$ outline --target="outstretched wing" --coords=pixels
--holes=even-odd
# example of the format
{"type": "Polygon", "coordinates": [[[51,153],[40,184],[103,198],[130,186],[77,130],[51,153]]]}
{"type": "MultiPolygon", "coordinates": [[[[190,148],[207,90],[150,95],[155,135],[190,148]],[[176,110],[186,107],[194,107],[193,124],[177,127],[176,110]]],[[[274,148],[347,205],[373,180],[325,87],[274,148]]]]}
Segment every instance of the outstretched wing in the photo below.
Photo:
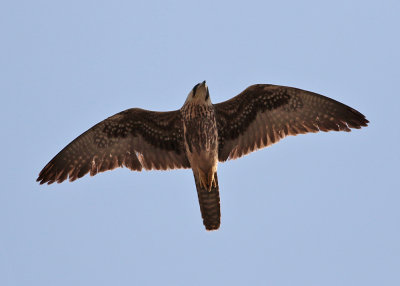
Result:
{"type": "Polygon", "coordinates": [[[219,160],[235,159],[261,148],[266,147],[289,135],[294,135],[322,131],[350,131],[350,128],[360,128],[369,122],[364,115],[352,108],[327,97],[307,91],[295,88],[271,85],[258,84],[249,87],[235,97],[227,101],[214,105],[216,113],[219,141],[219,160]]]}
{"type": "Polygon", "coordinates": [[[136,108],[126,110],[108,118],[94,126],[71,142],[48,163],[40,173],[37,182],[50,184],[56,182],[61,183],[69,177],[70,182],[80,178],[89,172],[91,176],[101,172],[124,166],[136,171],[141,171],[143,167],[148,170],[154,169],[161,170],[180,168],[189,168],[190,166],[184,150],[183,137],[183,126],[180,111],[162,112],[156,112],[136,108]]]}

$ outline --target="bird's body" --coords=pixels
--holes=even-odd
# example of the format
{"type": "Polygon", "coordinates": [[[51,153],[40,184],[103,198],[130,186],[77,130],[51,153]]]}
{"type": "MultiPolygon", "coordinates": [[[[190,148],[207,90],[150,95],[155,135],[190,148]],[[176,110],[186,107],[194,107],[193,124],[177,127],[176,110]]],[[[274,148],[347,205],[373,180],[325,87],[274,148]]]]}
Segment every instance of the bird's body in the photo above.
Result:
{"type": "Polygon", "coordinates": [[[186,154],[193,172],[199,197],[199,201],[204,223],[207,229],[217,229],[220,223],[219,192],[219,188],[217,180],[218,150],[218,132],[214,106],[211,104],[205,82],[196,88],[196,99],[190,93],[188,99],[181,109],[183,121],[184,138],[186,154]],[[208,96],[208,100],[204,99],[208,96]]]}
{"type": "Polygon", "coordinates": [[[136,171],[156,169],[163,170],[181,168],[191,168],[194,176],[204,225],[208,231],[218,229],[220,225],[220,202],[217,169],[218,163],[237,158],[277,142],[286,136],[321,131],[350,131],[350,128],[360,128],[367,125],[368,121],[361,113],[343,104],[318,94],[290,87],[260,84],[251,86],[234,98],[218,104],[211,104],[208,88],[205,81],[193,87],[180,111],[156,112],[136,108],[127,110],[110,117],[94,126],[70,143],[45,166],[37,179],[41,184],[46,183],[61,182],[68,178],[72,181],[83,176],[89,172],[94,175],[100,172],[124,166],[136,171]]]}
{"type": "Polygon", "coordinates": [[[181,110],[183,121],[184,138],[186,153],[192,169],[195,174],[199,176],[201,184],[210,189],[213,182],[213,177],[217,170],[218,158],[218,133],[214,107],[211,103],[203,100],[198,102],[192,101],[185,103],[181,110]]]}

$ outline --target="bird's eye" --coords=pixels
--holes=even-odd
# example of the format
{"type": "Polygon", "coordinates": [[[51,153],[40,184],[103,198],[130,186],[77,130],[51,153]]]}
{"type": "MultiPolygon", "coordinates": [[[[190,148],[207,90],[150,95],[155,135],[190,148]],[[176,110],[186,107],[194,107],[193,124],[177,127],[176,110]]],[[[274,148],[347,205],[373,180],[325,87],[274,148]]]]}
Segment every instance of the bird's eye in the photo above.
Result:
{"type": "Polygon", "coordinates": [[[193,96],[195,96],[196,92],[197,89],[200,84],[198,84],[194,86],[193,89],[193,96]]]}

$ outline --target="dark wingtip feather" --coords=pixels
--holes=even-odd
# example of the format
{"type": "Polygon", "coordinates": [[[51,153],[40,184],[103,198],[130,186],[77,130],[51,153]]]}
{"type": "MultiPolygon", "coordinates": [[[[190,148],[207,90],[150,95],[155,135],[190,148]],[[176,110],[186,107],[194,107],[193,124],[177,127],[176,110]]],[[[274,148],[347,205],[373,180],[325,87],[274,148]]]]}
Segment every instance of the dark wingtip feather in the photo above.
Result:
{"type": "Polygon", "coordinates": [[[352,108],[348,108],[351,110],[349,110],[351,115],[350,114],[348,121],[347,119],[347,124],[348,124],[350,128],[359,129],[363,127],[367,127],[369,122],[363,114],[352,108]]]}
{"type": "Polygon", "coordinates": [[[66,177],[65,176],[61,176],[64,170],[61,170],[57,171],[53,162],[54,161],[50,161],[42,170],[39,174],[37,180],[35,180],[41,184],[39,185],[42,185],[46,183],[49,185],[55,182],[56,182],[60,183],[66,179],[66,177]]]}

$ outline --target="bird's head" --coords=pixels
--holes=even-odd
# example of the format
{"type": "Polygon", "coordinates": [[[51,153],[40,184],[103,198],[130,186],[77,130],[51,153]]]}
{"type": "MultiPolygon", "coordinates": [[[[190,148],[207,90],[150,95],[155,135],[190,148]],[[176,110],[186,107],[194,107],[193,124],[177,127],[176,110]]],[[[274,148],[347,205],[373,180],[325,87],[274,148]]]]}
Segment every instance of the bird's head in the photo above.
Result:
{"type": "Polygon", "coordinates": [[[206,81],[201,82],[203,83],[199,83],[193,87],[193,88],[188,95],[186,100],[185,103],[194,102],[201,104],[207,104],[211,105],[211,102],[209,94],[208,86],[206,85],[206,81]]]}

